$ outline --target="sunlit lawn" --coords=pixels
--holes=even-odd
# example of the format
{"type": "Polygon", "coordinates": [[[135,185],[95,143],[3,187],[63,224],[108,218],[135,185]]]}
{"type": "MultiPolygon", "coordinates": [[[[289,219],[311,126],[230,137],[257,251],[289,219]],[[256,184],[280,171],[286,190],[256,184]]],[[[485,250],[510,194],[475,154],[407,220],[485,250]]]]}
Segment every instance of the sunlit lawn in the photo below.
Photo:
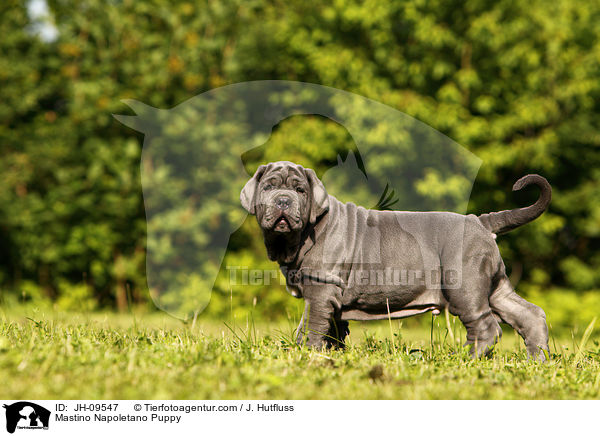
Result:
{"type": "Polygon", "coordinates": [[[345,351],[312,351],[295,346],[292,340],[293,322],[251,324],[244,320],[205,321],[200,317],[193,326],[162,314],[68,314],[29,309],[0,311],[0,395],[4,399],[131,399],[135,398],[186,399],[528,399],[600,398],[600,349],[594,335],[587,341],[584,333],[553,335],[550,344],[552,360],[545,364],[528,361],[521,340],[508,328],[492,358],[472,361],[460,344],[464,339],[464,331],[454,318],[436,317],[430,329],[430,315],[422,319],[351,325],[349,344],[345,351]]]}

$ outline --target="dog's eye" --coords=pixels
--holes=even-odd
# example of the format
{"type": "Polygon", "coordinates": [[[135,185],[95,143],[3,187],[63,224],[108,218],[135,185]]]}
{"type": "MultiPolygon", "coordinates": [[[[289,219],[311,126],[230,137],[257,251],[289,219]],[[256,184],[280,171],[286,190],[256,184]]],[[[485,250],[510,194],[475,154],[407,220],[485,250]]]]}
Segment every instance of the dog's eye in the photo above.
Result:
{"type": "Polygon", "coordinates": [[[304,193],[305,191],[305,189],[299,186],[297,188],[296,186],[296,191],[299,193],[304,193]]]}
{"type": "Polygon", "coordinates": [[[269,184],[267,184],[263,186],[263,190],[266,191],[267,191],[273,188],[273,185],[269,184]]]}

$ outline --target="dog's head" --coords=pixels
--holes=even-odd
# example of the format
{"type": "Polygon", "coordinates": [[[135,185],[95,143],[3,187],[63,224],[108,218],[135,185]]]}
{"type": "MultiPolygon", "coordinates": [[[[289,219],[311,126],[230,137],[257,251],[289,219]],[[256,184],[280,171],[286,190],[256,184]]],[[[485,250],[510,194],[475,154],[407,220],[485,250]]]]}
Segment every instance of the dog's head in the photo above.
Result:
{"type": "Polygon", "coordinates": [[[282,161],[260,166],[254,175],[246,184],[241,193],[240,198],[243,207],[251,214],[256,215],[257,220],[265,235],[265,239],[270,259],[281,261],[289,261],[290,252],[294,245],[299,243],[301,234],[310,224],[314,224],[320,216],[327,212],[329,205],[328,195],[323,185],[312,169],[307,169],[291,162],[282,161]]]}

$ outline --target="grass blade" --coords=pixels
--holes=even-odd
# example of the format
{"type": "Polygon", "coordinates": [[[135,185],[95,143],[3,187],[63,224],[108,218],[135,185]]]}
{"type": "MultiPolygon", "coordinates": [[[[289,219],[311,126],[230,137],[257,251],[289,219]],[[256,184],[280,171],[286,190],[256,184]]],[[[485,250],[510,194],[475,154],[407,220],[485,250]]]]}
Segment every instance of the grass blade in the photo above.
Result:
{"type": "Polygon", "coordinates": [[[574,364],[578,364],[582,360],[584,353],[584,349],[593,331],[597,317],[594,317],[589,324],[584,332],[578,348],[577,352],[575,356],[574,364]]]}

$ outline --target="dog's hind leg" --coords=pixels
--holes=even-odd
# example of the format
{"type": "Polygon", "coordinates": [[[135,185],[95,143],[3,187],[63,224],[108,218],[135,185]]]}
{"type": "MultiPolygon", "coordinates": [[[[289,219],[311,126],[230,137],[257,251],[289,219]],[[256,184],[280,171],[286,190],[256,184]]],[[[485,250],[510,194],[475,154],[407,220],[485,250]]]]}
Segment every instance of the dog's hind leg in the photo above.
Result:
{"type": "Polygon", "coordinates": [[[524,340],[529,355],[542,361],[546,360],[545,352],[549,352],[548,341],[548,330],[544,311],[539,307],[529,302],[517,294],[514,290],[507,277],[505,276],[490,297],[490,304],[494,313],[498,315],[503,321],[515,329],[524,340]]]}
{"type": "Polygon", "coordinates": [[[462,277],[459,284],[450,289],[445,285],[443,293],[448,302],[448,308],[451,314],[458,316],[467,331],[467,339],[465,346],[472,345],[470,352],[472,357],[479,357],[490,354],[494,346],[502,336],[502,331],[489,303],[489,299],[491,291],[491,276],[490,271],[486,271],[486,267],[489,262],[485,259],[471,257],[463,263],[462,277]]]}
{"type": "Polygon", "coordinates": [[[495,345],[500,339],[502,335],[502,331],[496,318],[490,308],[483,308],[476,310],[471,310],[465,311],[453,309],[451,304],[449,308],[450,313],[457,315],[465,327],[467,332],[467,339],[464,346],[472,345],[470,353],[473,358],[476,358],[489,355],[492,351],[495,345]]]}

